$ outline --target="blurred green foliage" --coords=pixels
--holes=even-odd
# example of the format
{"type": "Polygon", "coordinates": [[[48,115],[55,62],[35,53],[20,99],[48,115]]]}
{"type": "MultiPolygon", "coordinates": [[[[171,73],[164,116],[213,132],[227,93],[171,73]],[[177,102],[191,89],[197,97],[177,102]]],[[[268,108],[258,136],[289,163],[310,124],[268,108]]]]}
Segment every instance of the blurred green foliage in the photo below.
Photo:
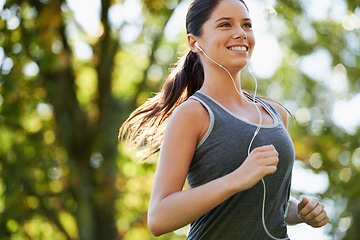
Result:
{"type": "MultiPolygon", "coordinates": [[[[125,144],[118,144],[117,137],[118,129],[130,113],[160,88],[168,70],[186,48],[184,31],[174,38],[166,38],[164,30],[180,0],[139,0],[141,18],[113,22],[109,17],[110,13],[119,10],[117,17],[128,16],[127,9],[119,11],[131,1],[113,0],[102,0],[99,15],[94,17],[100,21],[95,31],[90,33],[77,20],[68,1],[60,0],[0,1],[0,239],[113,239],[136,240],[155,239],[147,229],[146,214],[156,163],[156,157],[149,163],[137,165],[136,151],[129,151],[125,144]],[[135,28],[139,33],[135,39],[131,39],[131,32],[135,28]]],[[[327,172],[330,184],[328,190],[318,196],[334,206],[331,222],[331,235],[336,239],[358,239],[360,219],[360,189],[357,184],[360,180],[360,132],[357,124],[354,131],[348,131],[334,124],[332,113],[336,101],[349,100],[358,94],[360,89],[360,13],[359,0],[339,0],[347,9],[340,22],[331,18],[330,9],[327,17],[319,19],[313,18],[307,13],[310,1],[278,0],[269,18],[269,29],[278,39],[284,60],[272,77],[261,83],[260,92],[263,96],[275,89],[277,94],[269,96],[283,103],[294,113],[296,124],[290,124],[290,129],[298,159],[315,172],[327,172]],[[340,92],[332,89],[330,79],[321,80],[315,79],[301,69],[301,63],[306,57],[320,51],[329,55],[331,72],[346,84],[340,92]]],[[[184,239],[184,229],[156,239],[184,239]]],[[[261,4],[265,0],[256,0],[261,4]]]]}

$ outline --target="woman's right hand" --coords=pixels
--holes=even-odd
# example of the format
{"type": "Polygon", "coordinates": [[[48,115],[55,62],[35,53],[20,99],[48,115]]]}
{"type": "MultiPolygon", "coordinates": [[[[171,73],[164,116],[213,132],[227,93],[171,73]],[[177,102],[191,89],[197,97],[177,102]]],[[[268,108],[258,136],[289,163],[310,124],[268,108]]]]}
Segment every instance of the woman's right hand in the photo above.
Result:
{"type": "Polygon", "coordinates": [[[273,174],[277,169],[277,165],[279,160],[278,153],[273,145],[266,145],[264,146],[258,147],[252,150],[240,167],[231,173],[231,184],[233,184],[234,193],[248,189],[254,186],[258,182],[265,176],[269,174],[273,174]]]}

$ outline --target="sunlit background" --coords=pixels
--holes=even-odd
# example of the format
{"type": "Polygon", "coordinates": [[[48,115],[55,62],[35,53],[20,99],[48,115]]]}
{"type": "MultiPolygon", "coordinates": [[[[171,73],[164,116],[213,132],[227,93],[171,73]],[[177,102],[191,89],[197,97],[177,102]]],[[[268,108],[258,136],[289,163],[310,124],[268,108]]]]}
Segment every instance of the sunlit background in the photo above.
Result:
{"type": "MultiPolygon", "coordinates": [[[[346,70],[342,64],[338,64],[334,69],[331,65],[332,60],[330,55],[325,48],[319,48],[311,54],[300,58],[294,57],[291,64],[300,66],[301,71],[316,81],[325,82],[329,89],[334,95],[339,97],[334,103],[332,116],[335,123],[346,130],[350,134],[355,132],[360,122],[360,111],[353,111],[360,107],[360,93],[349,99],[344,96],[348,90],[346,70]]],[[[275,30],[281,32],[285,30],[280,19],[276,20],[275,0],[265,1],[247,1],[253,23],[256,39],[256,44],[251,63],[251,67],[255,75],[264,79],[272,77],[283,61],[282,51],[276,37],[277,33],[269,32],[269,20],[277,22],[279,27],[275,30]]],[[[300,2],[304,7],[306,16],[295,20],[303,22],[300,32],[305,39],[310,42],[317,42],[316,34],[310,25],[311,20],[324,21],[329,18],[341,24],[348,30],[360,29],[360,9],[358,9],[357,15],[353,14],[349,16],[346,4],[343,0],[324,0],[316,1],[304,0],[300,2]]],[[[137,39],[141,33],[141,22],[137,21],[141,18],[141,10],[142,4],[137,0],[128,0],[122,4],[114,5],[110,11],[110,22],[116,26],[120,26],[125,20],[131,25],[120,34],[124,36],[123,41],[131,42],[137,39]]],[[[329,183],[326,171],[315,174],[312,170],[305,168],[301,161],[296,161],[293,177],[292,188],[302,193],[308,197],[323,193],[327,190],[329,183]]],[[[68,4],[75,14],[75,18],[90,35],[95,35],[100,31],[99,20],[99,1],[93,0],[69,0],[68,4]],[[83,9],[86,3],[87,8],[83,9]]],[[[185,1],[176,7],[175,12],[166,26],[165,31],[166,38],[174,40],[185,31],[185,15],[191,1],[185,1]]],[[[289,237],[294,240],[313,239],[327,240],[332,238],[326,235],[326,227],[318,229],[312,228],[304,224],[296,226],[289,226],[289,237]]],[[[307,108],[294,109],[288,104],[291,111],[295,113],[296,120],[305,123],[310,121],[310,112],[307,108]]],[[[81,58],[88,58],[92,56],[91,48],[80,40],[74,52],[81,58]]],[[[278,99],[282,91],[274,86],[267,91],[270,98],[278,99]]],[[[360,49],[360,39],[355,35],[348,38],[353,49],[360,49]]],[[[330,217],[334,217],[335,202],[327,201],[325,205],[330,217]]],[[[312,164],[316,167],[318,163],[314,154],[312,164]]]]}
{"type": "MultiPolygon", "coordinates": [[[[299,36],[309,45],[316,45],[320,35],[313,26],[321,26],[313,23],[330,22],[340,25],[345,33],[346,48],[340,51],[339,57],[336,61],[325,46],[316,46],[312,52],[301,55],[283,42],[289,30],[288,22],[276,10],[278,2],[274,0],[253,0],[247,2],[253,22],[256,39],[256,45],[250,66],[259,81],[259,85],[266,84],[267,88],[263,90],[263,94],[284,104],[293,114],[298,125],[306,127],[309,132],[315,136],[321,136],[326,129],[328,121],[323,116],[329,116],[336,127],[350,136],[355,136],[358,132],[360,121],[360,93],[352,93],[347,70],[359,67],[360,43],[359,37],[360,21],[360,6],[356,7],[354,12],[349,11],[348,4],[345,0],[304,0],[298,1],[304,15],[297,15],[292,21],[297,26],[299,36]],[[301,83],[292,78],[296,75],[286,75],[287,69],[292,69],[314,81],[312,92],[300,85],[297,94],[290,94],[284,91],[283,85],[301,83]],[[322,114],[322,106],[310,104],[310,95],[317,95],[325,101],[317,104],[325,104],[331,113],[322,114]],[[285,62],[286,67],[283,73],[278,72],[285,62]],[[270,84],[267,79],[272,79],[270,84]]],[[[76,21],[67,20],[66,32],[76,58],[81,62],[93,62],[94,52],[93,46],[105,32],[100,18],[101,2],[97,0],[67,0],[61,6],[62,13],[68,20],[71,14],[76,21]]],[[[143,1],[136,0],[115,1],[108,12],[110,26],[114,34],[118,34],[121,44],[131,51],[140,56],[147,56],[151,50],[149,46],[154,39],[146,39],[153,34],[144,34],[143,1]],[[141,37],[145,38],[143,44],[131,45],[141,37]]],[[[185,13],[191,1],[183,1],[179,4],[174,0],[165,1],[166,8],[175,9],[164,29],[164,42],[177,43],[177,48],[165,44],[154,53],[158,63],[150,66],[146,70],[149,83],[155,86],[162,81],[167,74],[164,70],[170,67],[169,62],[179,52],[186,50],[185,25],[185,13]]],[[[327,191],[330,183],[328,174],[323,168],[324,161],[321,153],[314,151],[308,153],[307,160],[301,159],[296,161],[293,176],[292,188],[296,197],[319,197],[327,191]]],[[[289,235],[292,240],[309,239],[340,239],[353,222],[352,217],[341,215],[348,201],[344,198],[337,201],[327,197],[323,202],[331,219],[339,218],[337,235],[329,235],[331,225],[317,229],[301,224],[289,227],[289,235]]],[[[346,149],[338,153],[338,160],[342,167],[337,174],[340,182],[345,183],[349,182],[360,165],[359,143],[353,153],[346,149]]],[[[86,102],[94,97],[95,87],[94,73],[93,67],[79,74],[76,84],[80,87],[77,93],[82,109],[88,109],[86,102]]],[[[55,117],[52,105],[45,102],[39,102],[36,106],[36,118],[26,117],[24,127],[29,132],[37,133],[42,127],[41,121],[49,121],[55,117]]],[[[14,9],[3,9],[6,0],[0,0],[0,16],[6,23],[6,27],[9,31],[18,29],[22,23],[14,9]]],[[[4,85],[5,76],[16,68],[13,58],[7,56],[0,44],[0,64],[2,72],[0,86],[4,85]]],[[[21,70],[24,77],[30,81],[38,76],[42,70],[35,60],[25,63],[21,70]]],[[[63,187],[56,185],[64,174],[59,167],[51,167],[46,174],[55,182],[52,187],[54,192],[60,192],[63,187]]],[[[118,97],[127,96],[126,88],[132,85],[123,81],[113,81],[113,96],[118,97]]],[[[90,165],[94,170],[102,166],[104,159],[102,153],[95,153],[91,156],[90,165]]],[[[129,180],[128,184],[138,184],[131,180],[138,171],[130,164],[117,164],[124,168],[129,180]]],[[[51,44],[51,51],[55,54],[61,54],[65,45],[58,39],[51,44]]],[[[44,141],[51,144],[56,140],[54,131],[47,130],[44,134],[44,141]]],[[[302,154],[307,143],[302,144],[300,139],[294,145],[302,154]]],[[[10,229],[19,229],[15,220],[8,221],[6,226],[10,229]]],[[[30,8],[26,13],[26,18],[30,19],[36,17],[37,13],[30,8]]],[[[11,47],[14,54],[23,50],[19,42],[11,47]]],[[[129,225],[118,218],[117,225],[119,229],[129,225]]],[[[140,201],[137,195],[128,195],[128,201],[140,201]]],[[[180,236],[186,235],[187,227],[175,232],[180,236]]],[[[0,107],[6,103],[0,90],[0,107]]],[[[74,222],[73,218],[64,213],[63,218],[74,222]]],[[[96,117],[96,110],[88,115],[96,117]]],[[[138,63],[141,69],[143,57],[138,63]]],[[[0,212],[6,207],[0,204],[0,212]]],[[[129,70],[136,71],[136,67],[132,66],[129,70]]],[[[29,199],[30,205],[37,201],[29,199]]],[[[43,5],[51,0],[42,0],[43,5]]],[[[117,190],[122,189],[117,181],[117,190]]],[[[0,193],[5,191],[5,187],[0,188],[0,193]]],[[[135,233],[131,236],[144,236],[140,234],[135,233]]],[[[122,73],[115,73],[121,79],[122,73]]],[[[356,82],[352,87],[360,87],[356,82]]],[[[290,133],[294,126],[290,123],[290,133]]],[[[3,165],[0,171],[6,171],[3,165]]],[[[123,204],[120,200],[115,204],[123,204]]],[[[77,231],[70,228],[69,232],[77,231]]],[[[155,28],[151,31],[161,31],[155,28]]]]}

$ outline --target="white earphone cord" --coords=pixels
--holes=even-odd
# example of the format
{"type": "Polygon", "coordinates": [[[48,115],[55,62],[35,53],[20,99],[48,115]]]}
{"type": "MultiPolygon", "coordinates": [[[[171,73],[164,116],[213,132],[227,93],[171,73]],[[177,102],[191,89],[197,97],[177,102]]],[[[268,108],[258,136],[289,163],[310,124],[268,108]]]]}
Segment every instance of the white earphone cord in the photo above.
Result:
{"type": "MultiPolygon", "coordinates": [[[[250,142],[248,149],[248,155],[250,155],[251,147],[255,138],[259,132],[261,128],[262,122],[262,117],[261,112],[259,108],[256,103],[257,85],[257,79],[249,68],[250,72],[254,79],[255,83],[255,88],[253,100],[254,105],[256,108],[259,114],[259,121],[258,125],[250,142]]],[[[289,238],[278,238],[273,236],[268,230],[266,226],[265,219],[265,212],[266,192],[266,187],[264,179],[262,177],[263,188],[264,190],[262,208],[262,221],[263,227],[265,231],[269,237],[275,240],[289,240],[289,238]]],[[[220,64],[211,59],[198,45],[196,41],[196,47],[211,61],[215,64],[222,68],[227,72],[231,79],[234,85],[235,89],[240,96],[244,96],[242,92],[239,91],[237,87],[234,79],[228,70],[220,64]]],[[[240,81],[240,77],[239,79],[239,85],[241,89],[240,81]]],[[[287,208],[286,211],[287,213],[287,208]]]]}

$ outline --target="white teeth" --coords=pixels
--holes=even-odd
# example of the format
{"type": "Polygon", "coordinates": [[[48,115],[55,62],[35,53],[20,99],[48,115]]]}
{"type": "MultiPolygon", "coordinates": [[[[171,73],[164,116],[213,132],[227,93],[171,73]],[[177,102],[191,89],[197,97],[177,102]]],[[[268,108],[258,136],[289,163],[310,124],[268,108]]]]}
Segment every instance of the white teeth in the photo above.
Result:
{"type": "Polygon", "coordinates": [[[231,47],[230,50],[235,51],[239,51],[243,52],[247,51],[247,48],[244,46],[234,46],[236,47],[231,47]]]}

